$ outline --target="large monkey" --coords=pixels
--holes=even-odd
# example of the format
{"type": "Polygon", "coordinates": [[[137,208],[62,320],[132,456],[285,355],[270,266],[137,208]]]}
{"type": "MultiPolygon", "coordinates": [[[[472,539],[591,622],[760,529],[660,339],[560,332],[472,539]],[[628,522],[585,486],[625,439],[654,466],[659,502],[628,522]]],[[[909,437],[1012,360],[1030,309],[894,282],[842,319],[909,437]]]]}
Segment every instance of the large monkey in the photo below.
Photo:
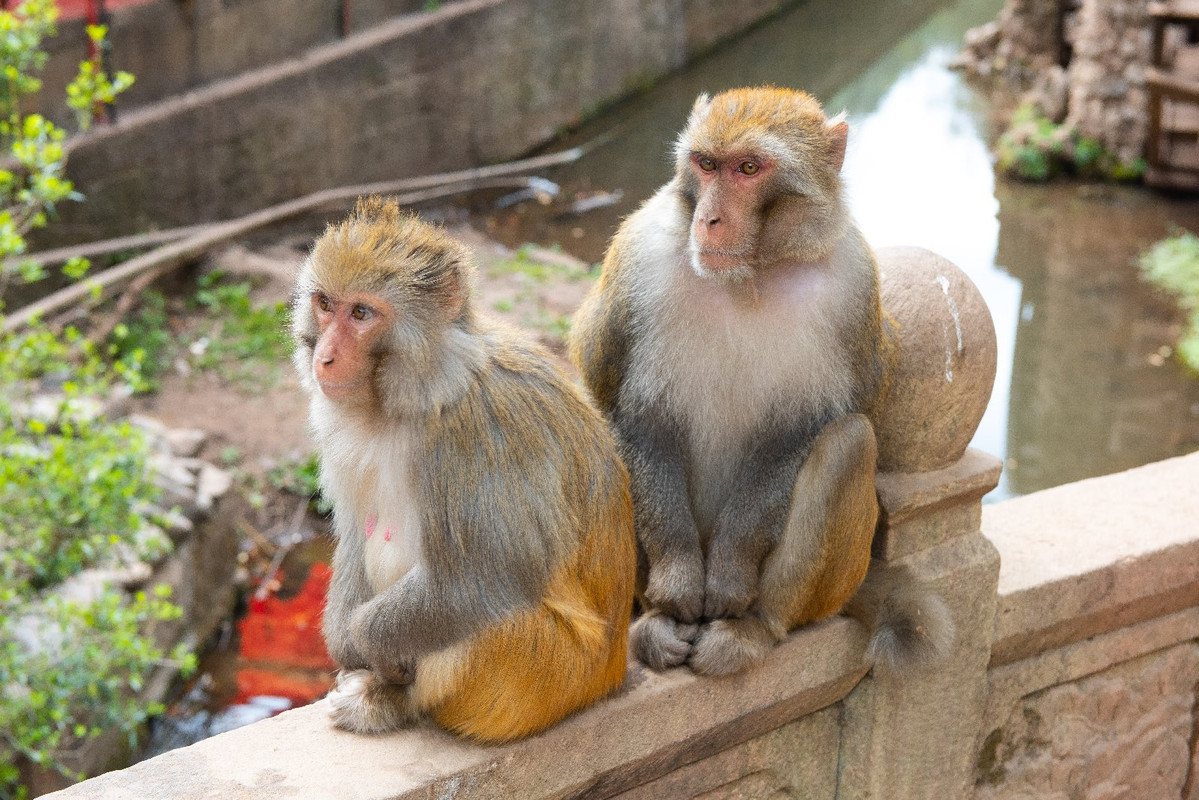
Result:
{"type": "MultiPolygon", "coordinates": [[[[687,662],[701,674],[732,674],[761,659],[793,627],[838,612],[854,594],[867,572],[878,512],[874,483],[876,444],[871,418],[885,390],[891,347],[880,308],[878,269],[872,252],[847,213],[840,176],[849,126],[826,118],[818,102],[804,92],[767,88],[700,96],[676,145],[677,175],[622,224],[605,257],[602,275],[575,318],[569,353],[612,425],[631,476],[639,554],[639,595],[645,612],[633,627],[632,646],[639,659],[658,669],[687,662]]],[[[863,611],[884,620],[871,644],[878,662],[920,658],[945,640],[947,623],[935,602],[863,611]]]]}
{"type": "Polygon", "coordinates": [[[310,422],[321,456],[321,488],[332,502],[336,550],[323,628],[330,652],[341,668],[329,705],[337,727],[373,734],[402,727],[426,712],[449,730],[484,741],[508,740],[535,732],[612,691],[624,677],[635,568],[635,546],[627,476],[603,419],[537,346],[479,320],[472,307],[469,254],[442,231],[401,213],[395,203],[371,198],[317,240],[298,277],[292,308],[296,366],[311,397],[310,422]]]}

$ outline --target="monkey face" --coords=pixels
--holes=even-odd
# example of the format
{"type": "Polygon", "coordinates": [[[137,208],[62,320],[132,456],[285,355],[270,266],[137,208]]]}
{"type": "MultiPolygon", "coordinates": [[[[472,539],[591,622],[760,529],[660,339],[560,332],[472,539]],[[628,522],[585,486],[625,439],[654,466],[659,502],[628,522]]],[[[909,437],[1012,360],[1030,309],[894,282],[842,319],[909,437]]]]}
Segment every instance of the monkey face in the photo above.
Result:
{"type": "Polygon", "coordinates": [[[689,249],[693,267],[700,276],[710,276],[725,280],[747,277],[752,268],[762,221],[763,197],[771,183],[775,167],[774,161],[749,151],[725,156],[693,152],[688,163],[697,189],[695,210],[691,221],[689,249]]]}
{"type": "Polygon", "coordinates": [[[380,296],[359,292],[339,298],[318,290],[310,295],[310,306],[318,332],[311,363],[312,375],[321,392],[332,401],[352,401],[369,395],[374,358],[373,354],[381,337],[391,326],[395,314],[390,304],[380,296]]]}
{"type": "Polygon", "coordinates": [[[827,119],[817,101],[806,93],[770,88],[735,90],[710,98],[701,95],[676,146],[679,192],[693,211],[688,236],[688,251],[692,266],[699,275],[729,282],[748,278],[758,270],[780,262],[812,260],[823,256],[829,244],[840,236],[844,217],[839,173],[844,157],[848,126],[841,118],[827,119]]]}

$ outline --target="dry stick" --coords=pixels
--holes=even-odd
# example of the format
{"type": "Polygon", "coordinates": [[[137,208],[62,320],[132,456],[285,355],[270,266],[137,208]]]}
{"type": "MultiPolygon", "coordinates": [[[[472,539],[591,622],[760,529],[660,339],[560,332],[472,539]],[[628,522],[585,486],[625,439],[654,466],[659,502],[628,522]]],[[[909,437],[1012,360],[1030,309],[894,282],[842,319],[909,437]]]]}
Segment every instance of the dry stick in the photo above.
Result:
{"type": "Polygon", "coordinates": [[[197,225],[148,232],[43,251],[24,255],[19,258],[7,258],[2,265],[7,268],[18,263],[31,261],[44,265],[66,262],[73,258],[91,258],[124,250],[139,250],[165,244],[192,236],[210,228],[217,223],[206,223],[197,225]]]}
{"type": "Polygon", "coordinates": [[[236,219],[214,224],[194,235],[137,257],[105,271],[92,279],[74,284],[14,312],[4,319],[3,328],[6,333],[17,330],[41,315],[94,294],[103,297],[125,282],[142,273],[152,271],[159,276],[201,255],[214,246],[258,228],[331,205],[345,203],[362,195],[410,192],[397,198],[400,202],[409,204],[452,194],[473,188],[490,179],[575,161],[610,137],[606,136],[562,152],[485,167],[417,178],[328,189],[264,209],[236,219]],[[432,187],[441,187],[429,192],[416,191],[432,187]]]}
{"type": "MultiPolygon", "coordinates": [[[[149,271],[133,279],[118,299],[112,312],[99,320],[90,330],[87,338],[94,343],[99,343],[105,341],[121,321],[134,309],[141,294],[153,284],[160,276],[157,271],[149,271]]],[[[60,317],[51,323],[52,329],[59,330],[63,323],[60,317]]],[[[63,316],[69,317],[69,312],[63,316]]]]}
{"type": "MultiPolygon", "coordinates": [[[[166,273],[182,264],[184,260],[172,260],[163,264],[148,266],[142,274],[132,278],[119,298],[113,311],[102,318],[93,326],[87,337],[92,342],[103,342],[117,325],[136,305],[141,293],[166,273]]],[[[463,192],[488,188],[530,188],[551,187],[555,193],[558,186],[541,178],[530,177],[526,178],[499,178],[488,180],[462,182],[422,192],[412,192],[394,196],[402,204],[410,204],[439,198],[463,192]]],[[[66,313],[52,322],[52,327],[59,326],[73,315],[66,313]]],[[[61,306],[71,300],[56,305],[61,306]]]]}

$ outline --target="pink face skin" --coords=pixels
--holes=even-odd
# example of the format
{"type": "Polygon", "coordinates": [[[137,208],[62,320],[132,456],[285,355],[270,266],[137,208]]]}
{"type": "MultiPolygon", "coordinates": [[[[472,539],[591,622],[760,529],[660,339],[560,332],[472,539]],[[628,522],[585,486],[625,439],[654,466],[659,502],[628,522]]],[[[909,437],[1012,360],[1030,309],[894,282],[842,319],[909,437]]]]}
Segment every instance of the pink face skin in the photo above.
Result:
{"type": "Polygon", "coordinates": [[[319,336],[313,352],[312,367],[313,375],[325,396],[334,401],[352,400],[371,390],[372,354],[377,339],[390,328],[395,312],[384,299],[368,293],[353,293],[343,298],[317,292],[311,296],[312,309],[318,324],[319,336]]]}
{"type": "Polygon", "coordinates": [[[706,270],[721,271],[749,267],[761,225],[759,196],[774,166],[773,161],[748,154],[737,154],[719,158],[702,154],[692,154],[691,165],[700,182],[700,190],[696,209],[692,222],[692,249],[694,257],[706,270]]]}

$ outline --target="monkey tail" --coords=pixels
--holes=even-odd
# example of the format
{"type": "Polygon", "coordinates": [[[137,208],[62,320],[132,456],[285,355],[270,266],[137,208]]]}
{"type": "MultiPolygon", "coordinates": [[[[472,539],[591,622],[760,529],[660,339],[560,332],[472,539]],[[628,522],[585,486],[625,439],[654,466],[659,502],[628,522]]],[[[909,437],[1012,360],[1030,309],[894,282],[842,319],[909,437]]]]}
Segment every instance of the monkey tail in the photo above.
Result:
{"type": "Polygon", "coordinates": [[[907,567],[873,560],[866,579],[845,608],[845,613],[863,623],[872,633],[865,655],[866,661],[874,666],[875,671],[893,675],[913,674],[931,668],[945,659],[953,643],[955,628],[950,612],[942,598],[931,590],[918,584],[907,567]]]}

